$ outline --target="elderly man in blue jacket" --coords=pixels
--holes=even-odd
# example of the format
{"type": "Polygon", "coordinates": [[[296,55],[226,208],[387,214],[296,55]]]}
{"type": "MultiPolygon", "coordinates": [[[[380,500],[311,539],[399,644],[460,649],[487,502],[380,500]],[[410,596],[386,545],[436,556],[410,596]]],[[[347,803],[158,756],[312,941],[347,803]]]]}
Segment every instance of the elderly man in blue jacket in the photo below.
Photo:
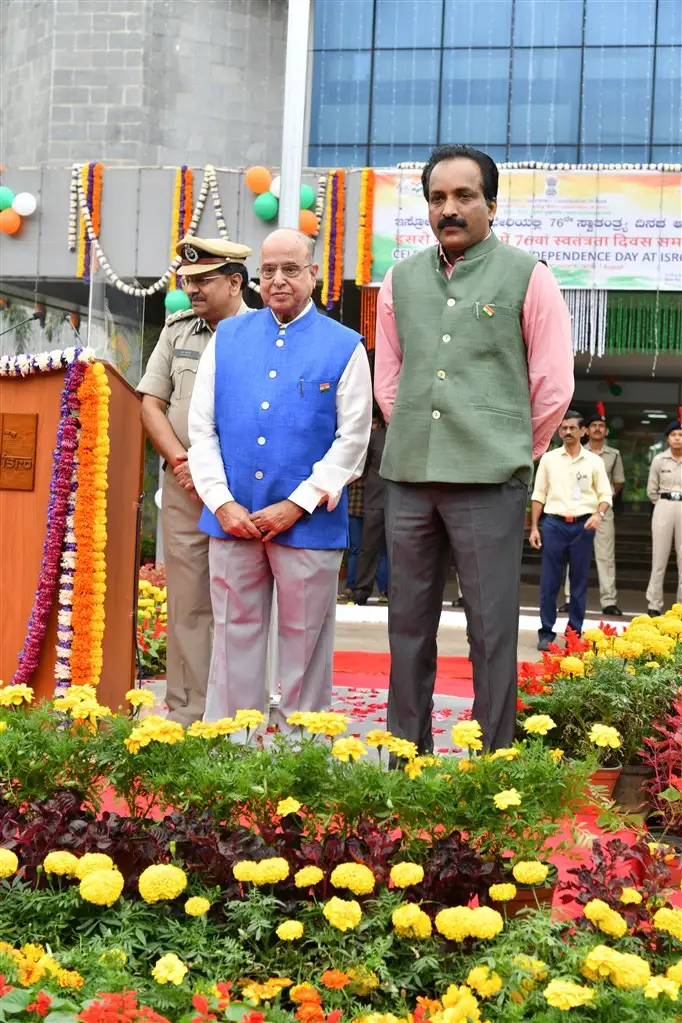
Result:
{"type": "Polygon", "coordinates": [[[293,229],[274,231],[261,246],[261,294],[266,308],[245,318],[221,321],[200,362],[189,415],[190,465],[195,487],[205,506],[198,527],[209,535],[209,567],[215,630],[204,721],[233,715],[238,708],[263,709],[268,631],[274,584],[277,588],[279,614],[278,645],[282,697],[274,712],[279,729],[287,731],[286,719],[296,711],[329,709],[331,701],[334,628],[338,571],[348,539],[347,484],[362,473],[371,425],[372,399],[370,372],[362,337],[348,328],[318,313],[312,301],[317,272],[310,239],[293,229]]]}

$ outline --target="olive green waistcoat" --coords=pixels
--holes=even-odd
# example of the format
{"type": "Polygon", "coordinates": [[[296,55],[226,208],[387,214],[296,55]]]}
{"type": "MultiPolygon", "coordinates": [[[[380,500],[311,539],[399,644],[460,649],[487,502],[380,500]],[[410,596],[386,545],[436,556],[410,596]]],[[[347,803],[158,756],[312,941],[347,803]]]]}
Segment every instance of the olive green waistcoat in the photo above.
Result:
{"type": "Polygon", "coordinates": [[[395,319],[403,358],[395,404],[391,416],[380,474],[397,482],[502,483],[515,474],[529,482],[532,472],[530,405],[526,348],[521,329],[521,312],[536,258],[520,250],[500,243],[494,235],[466,250],[464,259],[456,262],[450,280],[443,268],[435,245],[393,266],[392,284],[395,319]]]}

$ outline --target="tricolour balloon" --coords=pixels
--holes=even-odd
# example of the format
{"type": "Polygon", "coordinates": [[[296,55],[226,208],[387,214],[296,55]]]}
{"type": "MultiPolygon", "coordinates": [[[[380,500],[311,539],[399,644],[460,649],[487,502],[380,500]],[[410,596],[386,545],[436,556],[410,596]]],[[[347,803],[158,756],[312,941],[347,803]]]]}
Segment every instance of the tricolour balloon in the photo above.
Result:
{"type": "Polygon", "coordinates": [[[260,166],[255,166],[248,169],[245,176],[245,181],[247,186],[254,194],[259,195],[269,190],[272,180],[272,176],[270,172],[267,168],[260,166]]]}
{"type": "Polygon", "coordinates": [[[16,234],[21,227],[22,219],[10,206],[0,211],[0,232],[10,235],[16,234]]]}
{"type": "Polygon", "coordinates": [[[308,209],[300,210],[299,223],[299,229],[306,234],[312,236],[316,235],[318,230],[317,218],[314,212],[308,209]]]}
{"type": "Polygon", "coordinates": [[[12,209],[22,217],[27,217],[32,215],[35,211],[37,207],[37,200],[33,195],[27,192],[23,192],[15,195],[11,205],[12,209]]]}
{"type": "Polygon", "coordinates": [[[278,199],[281,197],[281,175],[276,175],[272,180],[269,189],[270,193],[278,199]]]}
{"type": "Polygon", "coordinates": [[[0,186],[0,212],[11,207],[15,196],[14,192],[8,187],[3,185],[4,186],[0,186]]]}
{"type": "Polygon", "coordinates": [[[309,185],[305,183],[301,185],[300,194],[300,210],[308,210],[313,206],[315,199],[315,190],[309,185]]]}
{"type": "Polygon", "coordinates": [[[278,199],[270,192],[265,192],[257,196],[254,202],[254,211],[262,220],[271,221],[277,216],[279,205],[278,199]]]}
{"type": "Polygon", "coordinates": [[[165,297],[164,304],[167,311],[170,314],[191,308],[191,302],[187,294],[181,289],[176,289],[168,292],[165,297]]]}

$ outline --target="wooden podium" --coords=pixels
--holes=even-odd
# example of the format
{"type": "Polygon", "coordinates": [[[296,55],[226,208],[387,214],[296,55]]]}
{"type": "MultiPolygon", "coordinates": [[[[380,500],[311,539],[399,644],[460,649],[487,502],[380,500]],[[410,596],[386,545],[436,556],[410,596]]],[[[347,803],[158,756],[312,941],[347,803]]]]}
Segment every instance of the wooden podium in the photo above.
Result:
{"type": "MultiPolygon", "coordinates": [[[[52,466],[52,455],[56,441],[65,371],[54,371],[18,378],[0,376],[0,413],[5,421],[14,413],[38,415],[33,490],[0,489],[0,679],[8,685],[15,671],[24,642],[41,566],[52,466]]],[[[138,564],[136,560],[138,509],[142,486],[144,438],[139,409],[139,399],[134,390],[114,368],[107,364],[106,371],[109,386],[110,450],[108,467],[105,625],[102,674],[98,692],[100,702],[116,709],[124,704],[123,696],[135,679],[135,637],[138,564]]],[[[55,685],[57,602],[55,598],[42,650],[40,664],[30,683],[39,697],[51,698],[55,685]]]]}

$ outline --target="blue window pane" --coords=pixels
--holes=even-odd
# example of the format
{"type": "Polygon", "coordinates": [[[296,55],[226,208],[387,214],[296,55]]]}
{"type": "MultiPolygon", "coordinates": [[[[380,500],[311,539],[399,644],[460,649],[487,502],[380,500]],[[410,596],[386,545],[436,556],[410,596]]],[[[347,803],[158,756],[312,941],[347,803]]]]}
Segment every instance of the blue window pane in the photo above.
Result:
{"type": "Polygon", "coordinates": [[[482,50],[467,50],[458,49],[443,51],[443,77],[441,103],[440,141],[444,143],[467,142],[474,137],[486,144],[504,144],[507,140],[507,127],[509,80],[509,51],[504,49],[482,50]]]}
{"type": "Polygon", "coordinates": [[[632,146],[603,146],[596,145],[592,146],[581,146],[580,163],[649,163],[649,149],[648,145],[632,146]]]}
{"type": "Polygon", "coordinates": [[[512,0],[445,0],[445,20],[443,46],[448,47],[471,47],[509,46],[511,37],[511,22],[512,0]]]}
{"type": "Polygon", "coordinates": [[[371,47],[373,12],[373,0],[316,0],[314,7],[314,45],[316,49],[367,49],[371,47]]]}
{"type": "Polygon", "coordinates": [[[657,40],[659,44],[673,44],[678,45],[682,44],[682,3],[678,0],[658,0],[658,31],[657,40]]]}
{"type": "Polygon", "coordinates": [[[367,146],[318,146],[309,146],[308,167],[327,167],[334,168],[339,167],[366,166],[367,146]]]}
{"type": "Polygon", "coordinates": [[[651,157],[651,161],[656,163],[660,162],[669,163],[680,163],[680,153],[679,146],[671,146],[656,146],[652,148],[651,157]]]}
{"type": "Polygon", "coordinates": [[[370,70],[370,52],[316,52],[314,60],[310,140],[312,144],[353,144],[366,142],[368,129],[370,70]]]}
{"type": "Polygon", "coordinates": [[[653,142],[662,144],[671,143],[682,144],[682,46],[670,47],[657,47],[656,62],[656,75],[654,91],[654,115],[653,142]]]}
{"type": "Polygon", "coordinates": [[[412,3],[407,0],[376,0],[375,47],[391,49],[425,47],[437,47],[441,45],[443,0],[422,0],[412,3]]]}
{"type": "Polygon", "coordinates": [[[656,9],[656,0],[613,0],[586,0],[585,33],[585,45],[640,45],[652,44],[654,40],[656,9]]]}
{"type": "Polygon", "coordinates": [[[403,145],[376,145],[370,147],[370,165],[374,167],[391,167],[402,162],[426,162],[430,154],[432,147],[428,145],[407,146],[403,145]]]}
{"type": "Polygon", "coordinates": [[[581,51],[577,49],[547,49],[529,50],[524,49],[514,51],[512,85],[511,133],[510,141],[514,144],[525,143],[577,143],[579,115],[581,51]]]}
{"type": "Polygon", "coordinates": [[[508,161],[515,162],[534,161],[540,163],[568,163],[575,164],[578,160],[578,146],[557,146],[549,145],[517,146],[510,146],[508,161]]]}
{"type": "Polygon", "coordinates": [[[440,52],[433,50],[397,50],[393,51],[375,51],[371,139],[372,143],[433,144],[436,138],[440,52]]]}
{"type": "Polygon", "coordinates": [[[519,46],[551,46],[555,45],[568,46],[582,45],[583,0],[516,0],[514,18],[514,45],[519,46]]]}
{"type": "Polygon", "coordinates": [[[650,139],[652,48],[612,48],[608,49],[586,49],[584,59],[584,76],[581,143],[589,144],[645,144],[650,139]]]}
{"type": "Polygon", "coordinates": [[[475,148],[484,152],[494,160],[497,164],[506,162],[507,158],[507,147],[504,145],[497,146],[484,143],[472,142],[471,145],[475,148]]]}

